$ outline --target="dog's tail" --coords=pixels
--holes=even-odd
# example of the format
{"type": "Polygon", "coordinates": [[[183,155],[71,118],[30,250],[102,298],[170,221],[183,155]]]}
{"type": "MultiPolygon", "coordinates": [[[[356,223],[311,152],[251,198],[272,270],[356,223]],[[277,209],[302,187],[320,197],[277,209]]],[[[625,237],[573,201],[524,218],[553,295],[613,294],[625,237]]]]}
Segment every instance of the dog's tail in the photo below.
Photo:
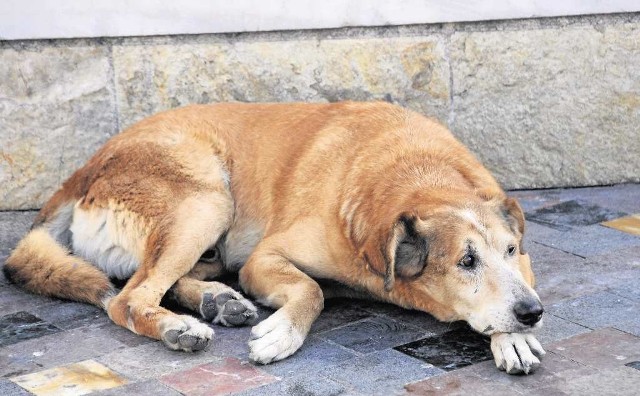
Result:
{"type": "Polygon", "coordinates": [[[114,288],[106,274],[81,258],[73,255],[60,243],[56,239],[52,233],[57,234],[54,230],[62,231],[68,233],[70,219],[64,219],[64,215],[59,214],[64,211],[57,210],[57,216],[47,219],[30,231],[19,243],[5,263],[3,269],[6,279],[31,292],[48,296],[83,302],[90,303],[105,309],[108,301],[114,294],[114,288]]]}

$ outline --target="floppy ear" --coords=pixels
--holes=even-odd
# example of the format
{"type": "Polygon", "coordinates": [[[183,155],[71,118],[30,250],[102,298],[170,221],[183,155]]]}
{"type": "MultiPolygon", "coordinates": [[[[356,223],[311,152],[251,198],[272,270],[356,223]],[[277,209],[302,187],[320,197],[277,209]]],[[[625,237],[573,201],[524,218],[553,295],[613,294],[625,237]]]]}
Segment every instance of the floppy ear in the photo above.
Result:
{"type": "Polygon", "coordinates": [[[520,241],[519,248],[521,254],[525,254],[523,246],[525,226],[525,219],[523,211],[516,198],[508,197],[504,199],[502,206],[502,213],[509,226],[514,233],[519,233],[520,237],[520,241]]]}
{"type": "Polygon", "coordinates": [[[396,277],[403,278],[410,278],[419,275],[425,269],[428,250],[428,244],[425,238],[417,233],[415,228],[416,216],[402,215],[386,233],[382,230],[378,235],[371,238],[366,242],[364,254],[371,270],[384,277],[385,290],[390,291],[393,287],[396,277]]]}

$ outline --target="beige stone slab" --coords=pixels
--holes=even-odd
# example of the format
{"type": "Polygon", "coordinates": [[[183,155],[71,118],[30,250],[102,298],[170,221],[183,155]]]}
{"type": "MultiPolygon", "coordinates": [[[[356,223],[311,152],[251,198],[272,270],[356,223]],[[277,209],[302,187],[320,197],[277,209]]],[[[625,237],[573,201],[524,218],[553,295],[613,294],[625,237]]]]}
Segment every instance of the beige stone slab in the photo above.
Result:
{"type": "Polygon", "coordinates": [[[283,41],[225,42],[151,45],[133,40],[114,47],[114,60],[121,125],[127,126],[140,119],[155,112],[192,103],[206,103],[228,101],[255,102],[283,102],[300,101],[321,102],[343,100],[389,100],[434,116],[446,122],[450,107],[449,70],[443,38],[439,36],[403,37],[313,40],[308,39],[283,41]]]}
{"type": "Polygon", "coordinates": [[[640,235],[640,214],[635,214],[628,216],[624,217],[601,223],[604,226],[635,235],[640,235]]]}
{"type": "Polygon", "coordinates": [[[109,60],[109,48],[105,46],[67,45],[56,46],[45,43],[35,43],[22,47],[4,47],[0,49],[0,209],[17,209],[38,208],[59,187],[60,183],[76,169],[109,137],[117,132],[117,117],[113,93],[112,72],[109,60]]]}
{"type": "Polygon", "coordinates": [[[12,381],[27,390],[38,396],[74,396],[87,394],[95,391],[113,388],[129,382],[105,366],[93,360],[88,360],[82,362],[76,363],[22,376],[11,378],[12,381]]]}
{"type": "Polygon", "coordinates": [[[603,26],[579,25],[556,28],[530,30],[459,32],[453,34],[450,47],[453,87],[453,115],[451,125],[455,133],[471,147],[506,188],[594,185],[640,180],[640,139],[638,129],[640,121],[640,81],[636,65],[640,64],[640,26],[636,23],[603,26]]]}

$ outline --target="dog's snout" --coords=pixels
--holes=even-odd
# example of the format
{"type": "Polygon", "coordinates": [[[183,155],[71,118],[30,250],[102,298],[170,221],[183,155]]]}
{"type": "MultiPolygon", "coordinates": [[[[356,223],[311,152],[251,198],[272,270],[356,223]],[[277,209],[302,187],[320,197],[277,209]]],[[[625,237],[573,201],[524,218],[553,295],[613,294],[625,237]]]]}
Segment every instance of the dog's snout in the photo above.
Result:
{"type": "Polygon", "coordinates": [[[514,312],[518,321],[523,324],[530,326],[532,326],[539,322],[542,317],[544,310],[542,305],[539,300],[532,298],[520,301],[515,304],[514,308],[514,312]]]}

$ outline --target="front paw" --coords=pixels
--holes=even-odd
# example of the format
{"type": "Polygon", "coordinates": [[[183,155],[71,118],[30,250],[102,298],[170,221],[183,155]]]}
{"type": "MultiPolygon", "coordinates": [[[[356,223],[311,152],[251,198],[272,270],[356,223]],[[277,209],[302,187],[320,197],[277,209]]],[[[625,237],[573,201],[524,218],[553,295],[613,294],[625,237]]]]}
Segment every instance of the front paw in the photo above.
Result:
{"type": "Polygon", "coordinates": [[[280,310],[275,313],[257,325],[253,327],[249,343],[250,353],[249,358],[253,361],[258,363],[265,364],[283,359],[291,355],[298,350],[304,341],[305,335],[293,325],[284,311],[280,310]]]}
{"type": "Polygon", "coordinates": [[[505,371],[509,374],[528,374],[534,372],[540,364],[540,358],[546,354],[546,353],[538,341],[532,334],[512,333],[497,333],[491,336],[491,348],[497,368],[505,371]]]}
{"type": "Polygon", "coordinates": [[[206,325],[200,322],[196,319],[187,315],[172,315],[163,319],[160,323],[160,328],[161,338],[167,347],[173,350],[181,350],[189,352],[199,351],[205,348],[212,338],[214,333],[212,329],[206,325]]]}

